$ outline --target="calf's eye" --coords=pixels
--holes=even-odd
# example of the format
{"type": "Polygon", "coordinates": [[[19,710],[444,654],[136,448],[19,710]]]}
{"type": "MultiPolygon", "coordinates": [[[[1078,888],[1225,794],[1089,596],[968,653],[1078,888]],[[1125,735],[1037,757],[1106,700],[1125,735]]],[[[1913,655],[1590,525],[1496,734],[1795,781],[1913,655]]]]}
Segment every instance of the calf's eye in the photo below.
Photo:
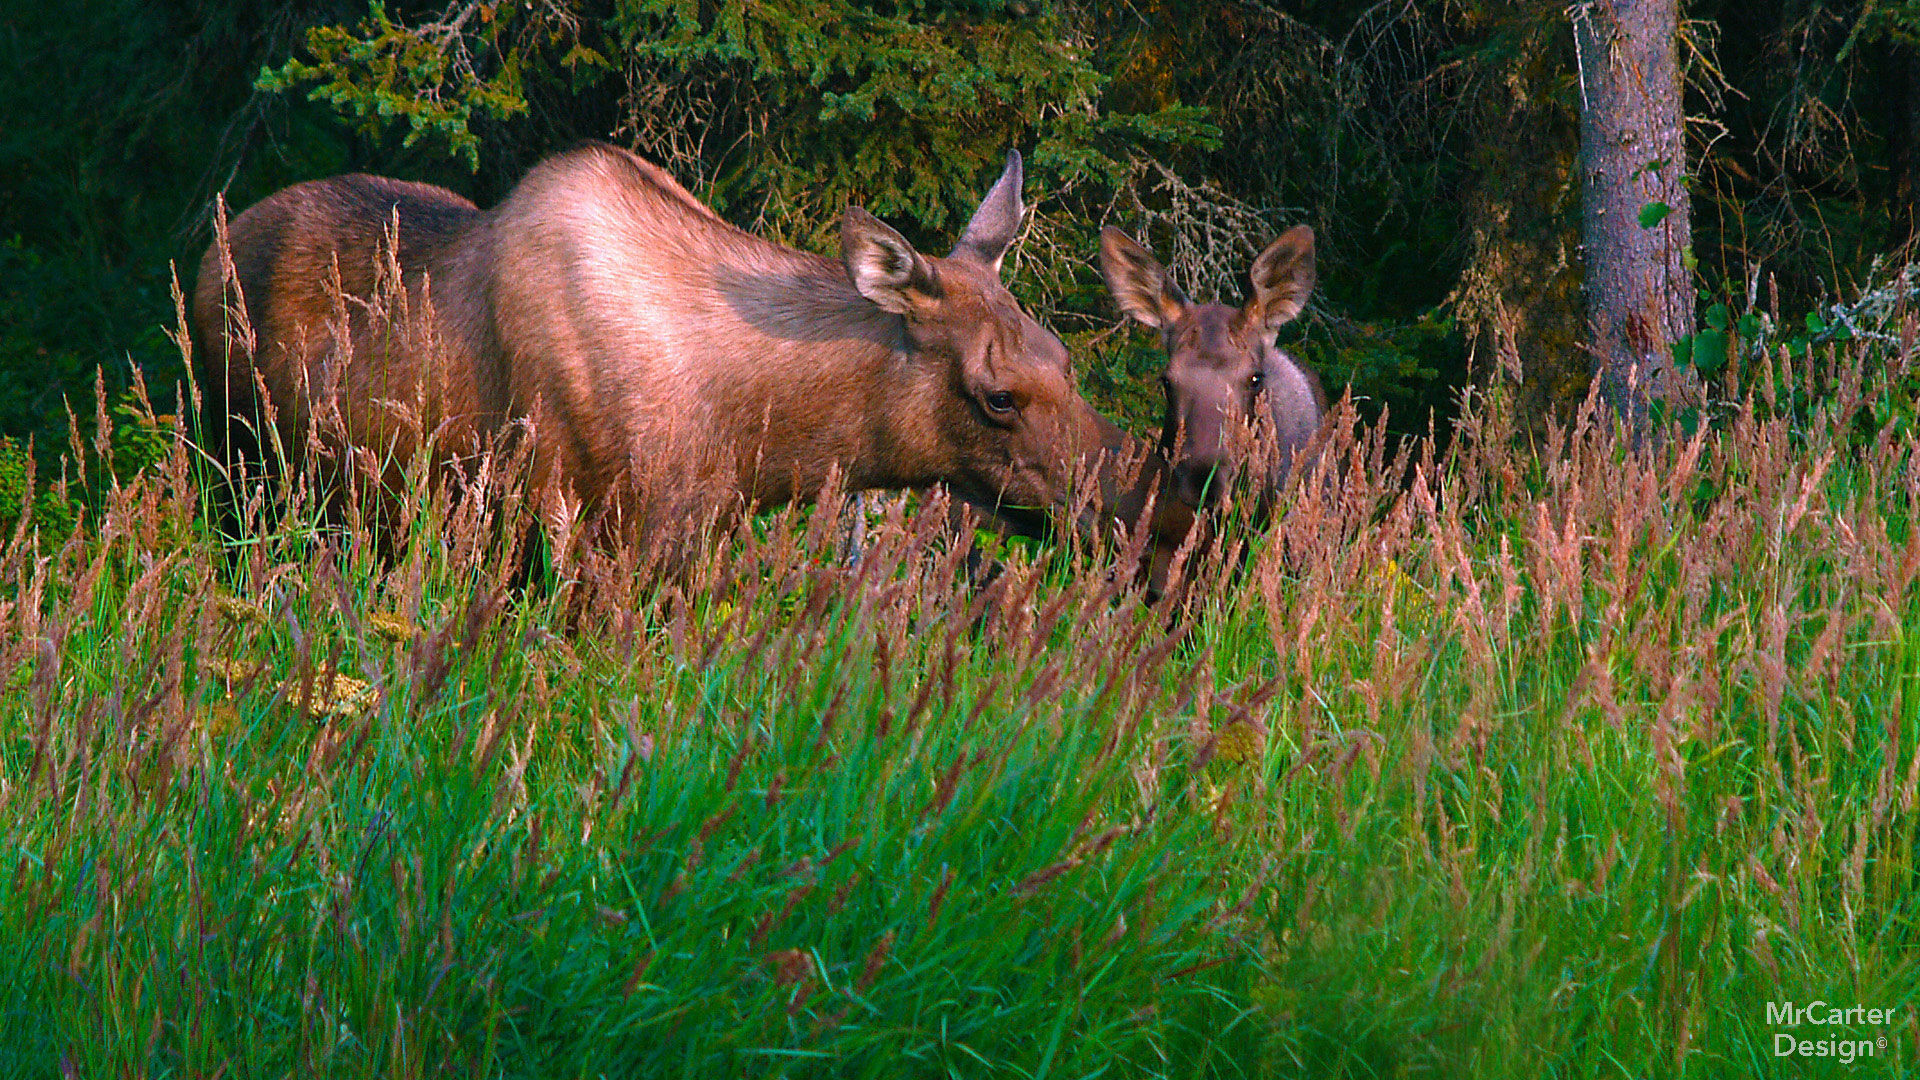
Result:
{"type": "Polygon", "coordinates": [[[1005,413],[1011,411],[1015,405],[1014,395],[1008,391],[995,391],[986,395],[985,402],[990,410],[997,413],[1005,413]]]}
{"type": "Polygon", "coordinates": [[[1256,369],[1251,375],[1249,379],[1249,386],[1251,390],[1258,391],[1264,386],[1265,380],[1264,372],[1260,370],[1256,369]]]}

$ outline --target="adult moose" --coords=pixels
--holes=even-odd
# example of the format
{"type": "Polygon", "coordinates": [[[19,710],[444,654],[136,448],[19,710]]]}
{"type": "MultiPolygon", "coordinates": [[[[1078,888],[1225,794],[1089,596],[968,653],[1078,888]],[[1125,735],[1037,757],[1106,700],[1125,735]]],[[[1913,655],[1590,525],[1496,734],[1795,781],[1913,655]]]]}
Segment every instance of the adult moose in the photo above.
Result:
{"type": "Polygon", "coordinates": [[[476,454],[519,421],[530,421],[536,489],[546,500],[559,492],[618,515],[632,478],[671,457],[694,486],[735,505],[770,505],[817,494],[836,470],[848,490],[947,484],[978,506],[1057,506],[1073,472],[1115,444],[1112,430],[1074,390],[1064,346],[1015,304],[998,275],[1023,214],[1021,157],[1015,151],[947,258],[924,256],[897,232],[856,206],[844,212],[839,261],[783,247],[730,226],[657,167],[620,148],[588,143],[542,161],[491,211],[435,186],[353,174],[285,188],[233,220],[228,257],[216,242],[203,259],[192,308],[198,375],[214,437],[238,440],[270,413],[283,446],[298,446],[320,418],[336,415],[348,451],[407,461],[431,434],[431,452],[442,462],[476,454]]]}
{"type": "Polygon", "coordinates": [[[1271,427],[1275,445],[1258,448],[1269,469],[1263,484],[1263,495],[1276,491],[1295,467],[1309,467],[1305,457],[1326,415],[1326,396],[1317,375],[1276,346],[1277,331],[1301,312],[1315,284],[1314,234],[1308,226],[1296,226],[1279,237],[1254,260],[1250,272],[1252,295],[1240,309],[1216,303],[1193,305],[1149,251],[1116,227],[1102,229],[1101,270],[1121,310],[1139,322],[1160,332],[1170,360],[1163,381],[1168,401],[1160,447],[1171,468],[1172,489],[1190,506],[1203,507],[1218,497],[1246,455],[1240,432],[1271,427]]]}

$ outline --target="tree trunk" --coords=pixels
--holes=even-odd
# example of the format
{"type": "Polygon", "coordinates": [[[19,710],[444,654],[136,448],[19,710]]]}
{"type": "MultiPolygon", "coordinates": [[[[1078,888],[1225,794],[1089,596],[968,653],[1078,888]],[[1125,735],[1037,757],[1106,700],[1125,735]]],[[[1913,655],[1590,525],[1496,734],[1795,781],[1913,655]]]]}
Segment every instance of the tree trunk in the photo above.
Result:
{"type": "Polygon", "coordinates": [[[1693,285],[1686,262],[1691,242],[1688,197],[1682,181],[1685,170],[1682,87],[1677,54],[1678,0],[1585,0],[1571,8],[1580,79],[1585,289],[1594,365],[1605,397],[1635,432],[1644,432],[1652,400],[1671,400],[1698,385],[1691,372],[1674,369],[1670,344],[1693,329],[1693,285]]]}
{"type": "Polygon", "coordinates": [[[1573,57],[1565,33],[1564,0],[1502,0],[1467,5],[1462,30],[1472,34],[1475,74],[1468,112],[1472,125],[1467,162],[1471,178],[1461,198],[1471,239],[1470,256],[1452,298],[1470,347],[1473,375],[1482,386],[1507,390],[1516,432],[1541,436],[1550,422],[1569,424],[1591,385],[1592,372],[1583,350],[1585,324],[1578,257],[1578,107],[1571,94],[1560,92],[1573,57]]]}

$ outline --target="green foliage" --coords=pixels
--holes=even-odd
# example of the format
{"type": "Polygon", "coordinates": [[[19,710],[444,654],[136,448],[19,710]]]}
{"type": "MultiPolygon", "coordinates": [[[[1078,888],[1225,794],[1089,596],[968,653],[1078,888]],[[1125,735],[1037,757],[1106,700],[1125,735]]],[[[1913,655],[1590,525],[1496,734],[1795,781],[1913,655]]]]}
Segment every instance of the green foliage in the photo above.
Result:
{"type": "Polygon", "coordinates": [[[0,437],[0,537],[10,537],[20,524],[24,511],[29,528],[37,531],[44,543],[56,545],[70,535],[78,521],[80,503],[56,488],[39,482],[30,449],[9,438],[0,437]]]}
{"type": "Polygon", "coordinates": [[[1081,391],[1100,404],[1116,422],[1138,434],[1158,436],[1166,403],[1158,379],[1168,360],[1158,333],[1139,328],[1128,322],[1114,331],[1085,331],[1063,334],[1063,341],[1081,366],[1081,391]]]}
{"type": "Polygon", "coordinates": [[[148,471],[167,459],[174,449],[176,417],[161,419],[153,416],[148,405],[133,392],[125,392],[112,406],[109,419],[111,424],[112,466],[119,478],[125,480],[148,471]]]}
{"type": "Polygon", "coordinates": [[[1719,402],[1720,413],[1750,402],[1766,414],[1786,419],[1795,431],[1802,431],[1836,409],[1846,412],[1860,448],[1917,431],[1920,378],[1907,360],[1914,346],[1908,307],[1920,294],[1920,268],[1911,263],[1883,273],[1877,265],[1851,301],[1827,302],[1793,319],[1753,302],[1702,295],[1702,324],[1672,345],[1675,365],[1696,370],[1704,377],[1709,399],[1719,402]],[[1848,382],[1829,372],[1843,351],[1850,351],[1857,362],[1848,382]]]}
{"type": "Polygon", "coordinates": [[[1448,388],[1441,374],[1457,355],[1461,346],[1458,328],[1444,311],[1436,309],[1425,312],[1410,323],[1356,322],[1328,327],[1324,344],[1310,336],[1301,351],[1315,361],[1329,395],[1337,397],[1343,387],[1353,386],[1356,396],[1379,395],[1393,413],[1407,421],[1409,428],[1418,430],[1428,415],[1446,415],[1453,405],[1445,396],[1448,388]]]}
{"type": "Polygon", "coordinates": [[[96,511],[108,498],[113,487],[157,470],[175,451],[176,417],[154,417],[149,404],[133,388],[120,391],[110,401],[107,417],[109,431],[103,449],[93,430],[99,420],[90,413],[86,422],[72,415],[66,437],[56,443],[41,443],[30,449],[28,443],[0,435],[0,536],[10,535],[20,522],[23,508],[42,548],[57,547],[67,539],[85,515],[96,511]],[[60,451],[77,445],[84,460],[77,463],[60,451]]]}
{"type": "Polygon", "coordinates": [[[1217,135],[1203,108],[1173,106],[1138,115],[1099,108],[1105,77],[1076,42],[1077,29],[1048,9],[998,3],[960,12],[942,4],[695,3],[690,0],[620,0],[607,6],[575,2],[544,13],[479,5],[410,28],[394,21],[378,1],[357,27],[315,27],[308,34],[309,61],[297,59],[262,75],[261,86],[282,91],[312,81],[311,97],[329,102],[370,132],[405,123],[407,145],[433,134],[477,169],[481,146],[472,118],[525,114],[532,85],[625,77],[628,98],[648,92],[643,80],[700,85],[694,111],[720,129],[663,136],[651,149],[702,180],[720,211],[770,217],[776,232],[818,241],[844,204],[858,201],[880,215],[910,218],[926,231],[949,229],[979,198],[981,180],[1012,145],[1031,145],[1034,166],[1067,186],[1092,179],[1113,187],[1128,175],[1127,154],[1135,147],[1210,145],[1217,135]],[[676,139],[713,149],[675,160],[676,139]]]}
{"type": "Polygon", "coordinates": [[[468,39],[458,25],[424,31],[402,27],[389,17],[383,0],[370,0],[368,15],[353,29],[322,25],[307,28],[305,46],[314,63],[291,59],[279,68],[263,68],[255,84],[264,91],[285,91],[306,82],[321,82],[308,95],[356,118],[362,134],[377,137],[390,125],[404,121],[408,129],[403,145],[409,147],[427,136],[436,136],[477,170],[480,143],[469,127],[476,112],[499,120],[527,110],[520,84],[521,57],[505,55],[490,79],[478,75],[468,49],[478,52],[482,64],[499,51],[501,31],[512,18],[500,19],[491,5],[470,6],[465,15],[480,28],[468,39]]]}
{"type": "Polygon", "coordinates": [[[1912,194],[1920,177],[1920,161],[1912,135],[1916,102],[1910,44],[1917,17],[1911,3],[1840,2],[1762,6],[1712,0],[1688,10],[1708,58],[1690,88],[1689,114],[1710,115],[1726,136],[1709,140],[1709,152],[1688,168],[1693,196],[1694,247],[1708,280],[1742,281],[1758,270],[1777,287],[1782,309],[1808,309],[1911,237],[1916,224],[1912,194]]]}

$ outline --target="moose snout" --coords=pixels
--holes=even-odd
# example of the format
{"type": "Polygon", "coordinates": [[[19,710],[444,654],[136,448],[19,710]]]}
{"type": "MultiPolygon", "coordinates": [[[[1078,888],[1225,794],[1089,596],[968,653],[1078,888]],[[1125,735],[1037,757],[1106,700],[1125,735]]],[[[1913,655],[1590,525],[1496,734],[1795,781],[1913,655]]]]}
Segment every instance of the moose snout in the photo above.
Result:
{"type": "Polygon", "coordinates": [[[1163,430],[1161,444],[1171,463],[1171,477],[1174,493],[1191,508],[1204,509],[1219,501],[1232,469],[1234,445],[1229,441],[1235,426],[1230,404],[1219,400],[1216,394],[1190,393],[1184,408],[1169,412],[1171,423],[1163,430]]]}
{"type": "Polygon", "coordinates": [[[1216,502],[1227,478],[1227,462],[1219,455],[1199,455],[1189,454],[1182,457],[1173,470],[1175,491],[1182,501],[1195,508],[1204,508],[1216,502]]]}

